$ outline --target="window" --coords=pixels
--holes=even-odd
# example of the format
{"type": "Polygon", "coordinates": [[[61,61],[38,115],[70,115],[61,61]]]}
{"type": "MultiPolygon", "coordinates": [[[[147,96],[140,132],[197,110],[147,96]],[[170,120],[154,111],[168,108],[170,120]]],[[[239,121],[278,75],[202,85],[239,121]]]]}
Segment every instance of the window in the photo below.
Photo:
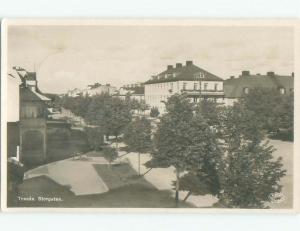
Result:
{"type": "Polygon", "coordinates": [[[283,94],[281,95],[285,94],[285,88],[280,88],[280,94],[283,94]]]}
{"type": "Polygon", "coordinates": [[[244,94],[248,94],[249,93],[249,89],[250,88],[246,87],[244,89],[244,94]]]}
{"type": "Polygon", "coordinates": [[[215,83],[214,86],[214,90],[217,91],[218,89],[218,83],[215,83]]]}
{"type": "Polygon", "coordinates": [[[174,90],[173,89],[173,82],[171,82],[170,85],[170,89],[174,90]]]}
{"type": "Polygon", "coordinates": [[[186,87],[187,83],[183,83],[183,90],[186,90],[186,87]]]}
{"type": "Polygon", "coordinates": [[[199,73],[194,74],[194,76],[195,80],[204,79],[205,77],[205,73],[201,72],[199,73]]]}
{"type": "Polygon", "coordinates": [[[208,83],[204,83],[204,89],[206,92],[208,85],[208,83]]]}
{"type": "Polygon", "coordinates": [[[197,90],[197,83],[194,83],[194,90],[197,90]]]}

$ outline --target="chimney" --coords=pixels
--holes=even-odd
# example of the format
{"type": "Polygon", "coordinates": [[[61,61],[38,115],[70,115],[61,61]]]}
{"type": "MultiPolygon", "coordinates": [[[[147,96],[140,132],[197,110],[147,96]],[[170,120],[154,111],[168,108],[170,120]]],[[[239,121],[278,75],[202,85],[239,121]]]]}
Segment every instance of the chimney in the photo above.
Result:
{"type": "Polygon", "coordinates": [[[268,72],[267,71],[267,76],[275,76],[275,73],[272,71],[268,72]]]}
{"type": "Polygon", "coordinates": [[[180,63],[176,63],[176,68],[182,68],[182,64],[180,63]]]}
{"type": "Polygon", "coordinates": [[[294,77],[294,72],[292,72],[291,76],[294,77]]]}
{"type": "Polygon", "coordinates": [[[250,71],[244,71],[246,70],[242,71],[242,76],[250,76],[250,71]]]}
{"type": "Polygon", "coordinates": [[[230,76],[230,79],[234,79],[235,77],[234,76],[230,76]]]}
{"type": "Polygon", "coordinates": [[[167,68],[167,70],[172,70],[173,69],[173,65],[168,65],[167,68]]]}
{"type": "Polygon", "coordinates": [[[193,61],[186,61],[186,66],[191,66],[193,63],[193,61]]]}

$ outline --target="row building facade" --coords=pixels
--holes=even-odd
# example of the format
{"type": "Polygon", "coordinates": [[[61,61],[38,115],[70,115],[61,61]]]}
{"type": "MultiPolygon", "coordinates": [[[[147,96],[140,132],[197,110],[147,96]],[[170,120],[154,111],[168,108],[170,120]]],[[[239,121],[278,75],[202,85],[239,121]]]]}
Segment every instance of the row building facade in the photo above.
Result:
{"type": "Polygon", "coordinates": [[[199,102],[200,99],[211,99],[218,102],[222,102],[224,98],[223,79],[195,65],[194,65],[192,61],[186,61],[185,65],[178,63],[174,66],[172,65],[168,65],[166,70],[154,76],[149,80],[145,82],[145,100],[147,104],[151,107],[157,107],[160,112],[163,113],[165,112],[165,104],[164,104],[171,95],[176,94],[186,93],[189,98],[194,102],[199,102]]]}
{"type": "Polygon", "coordinates": [[[242,71],[241,75],[237,77],[232,76],[224,81],[224,85],[225,99],[224,103],[229,106],[234,104],[239,99],[247,95],[251,90],[255,88],[259,88],[272,89],[278,91],[280,95],[290,94],[294,92],[294,72],[290,75],[279,75],[272,71],[270,71],[265,74],[251,74],[250,71],[242,71]]]}

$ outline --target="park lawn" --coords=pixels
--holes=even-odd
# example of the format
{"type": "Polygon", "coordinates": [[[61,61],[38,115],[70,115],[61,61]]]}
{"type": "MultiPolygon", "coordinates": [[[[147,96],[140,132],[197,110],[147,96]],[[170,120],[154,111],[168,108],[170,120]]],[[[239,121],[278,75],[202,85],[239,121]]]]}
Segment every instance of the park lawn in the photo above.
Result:
{"type": "MultiPolygon", "coordinates": [[[[134,185],[129,185],[119,188],[114,189],[106,193],[102,194],[82,196],[79,196],[80,200],[84,200],[87,207],[101,208],[174,208],[176,207],[174,198],[171,196],[171,192],[166,190],[161,191],[154,188],[150,188],[139,184],[132,184],[134,185]]],[[[178,207],[183,208],[191,208],[195,206],[184,202],[180,202],[178,207]]]]}
{"type": "MultiPolygon", "coordinates": [[[[123,163],[119,164],[113,164],[110,166],[106,164],[97,164],[93,165],[96,171],[106,184],[110,190],[107,193],[97,194],[76,196],[67,185],[61,185],[46,176],[40,176],[24,180],[18,187],[18,194],[10,197],[10,202],[7,207],[34,207],[63,208],[87,208],[91,207],[96,208],[174,208],[176,205],[171,191],[167,190],[158,190],[150,183],[142,177],[137,176],[137,172],[127,163],[123,163]],[[61,198],[61,201],[57,202],[38,201],[37,198],[41,196],[49,198],[61,198]],[[35,201],[20,201],[16,198],[19,196],[24,197],[31,197],[35,198],[35,201]]],[[[195,207],[189,203],[180,202],[178,206],[184,208],[195,207]]]]}
{"type": "MultiPolygon", "coordinates": [[[[27,197],[31,196],[36,199],[35,201],[21,202],[16,200],[17,196],[16,196],[14,201],[8,204],[8,207],[26,207],[69,208],[147,208],[171,208],[175,207],[175,203],[174,199],[171,195],[171,192],[166,190],[158,190],[152,187],[148,187],[142,184],[136,184],[128,185],[114,189],[102,194],[87,195],[81,196],[75,196],[68,188],[68,186],[63,186],[58,184],[46,176],[41,176],[25,180],[18,188],[18,196],[27,197]],[[37,201],[38,196],[49,197],[56,197],[61,198],[62,201],[58,202],[45,202],[37,201]]],[[[178,207],[186,208],[194,206],[188,203],[180,202],[178,207]]]]}
{"type": "Polygon", "coordinates": [[[68,186],[63,186],[57,183],[54,180],[44,175],[24,180],[20,185],[19,183],[17,192],[15,196],[11,193],[8,202],[8,207],[63,207],[69,204],[76,202],[74,201],[75,197],[74,193],[70,191],[68,186]],[[58,197],[62,199],[62,202],[49,202],[43,201],[45,202],[38,201],[38,197],[47,197],[49,198],[58,197]],[[18,197],[27,198],[31,197],[35,199],[35,201],[22,201],[18,200],[18,197]]]}
{"type": "Polygon", "coordinates": [[[137,184],[141,185],[147,188],[154,188],[154,186],[143,178],[144,177],[138,176],[138,175],[136,171],[127,163],[121,163],[119,164],[113,164],[109,165],[95,164],[92,166],[94,167],[96,171],[105,183],[110,190],[126,186],[137,184]]]}

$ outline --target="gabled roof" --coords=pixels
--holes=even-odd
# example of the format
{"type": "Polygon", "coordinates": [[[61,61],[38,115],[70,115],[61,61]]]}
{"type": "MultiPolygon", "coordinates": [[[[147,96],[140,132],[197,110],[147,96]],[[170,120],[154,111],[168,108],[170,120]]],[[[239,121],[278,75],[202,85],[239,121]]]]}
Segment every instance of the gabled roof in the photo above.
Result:
{"type": "Polygon", "coordinates": [[[294,77],[292,76],[285,76],[277,75],[273,74],[275,75],[257,75],[239,76],[239,78],[228,79],[224,81],[224,89],[225,97],[228,98],[238,98],[243,96],[245,87],[246,88],[252,89],[255,88],[263,88],[276,89],[285,88],[286,92],[288,92],[292,89],[294,88],[294,77]]]}
{"type": "Polygon", "coordinates": [[[186,81],[195,81],[195,75],[198,73],[204,73],[204,77],[200,80],[205,81],[223,81],[223,79],[199,67],[191,63],[189,64],[177,67],[170,68],[158,74],[158,79],[152,79],[145,82],[145,84],[160,83],[166,82],[181,81],[179,80],[186,81]],[[166,75],[169,74],[175,75],[173,77],[169,77],[165,78],[165,74],[166,75]],[[159,78],[162,76],[164,78],[159,78]]]}
{"type": "Polygon", "coordinates": [[[25,87],[21,87],[23,88],[20,88],[20,97],[21,101],[50,101],[52,100],[47,97],[35,91],[29,89],[25,87]]]}

